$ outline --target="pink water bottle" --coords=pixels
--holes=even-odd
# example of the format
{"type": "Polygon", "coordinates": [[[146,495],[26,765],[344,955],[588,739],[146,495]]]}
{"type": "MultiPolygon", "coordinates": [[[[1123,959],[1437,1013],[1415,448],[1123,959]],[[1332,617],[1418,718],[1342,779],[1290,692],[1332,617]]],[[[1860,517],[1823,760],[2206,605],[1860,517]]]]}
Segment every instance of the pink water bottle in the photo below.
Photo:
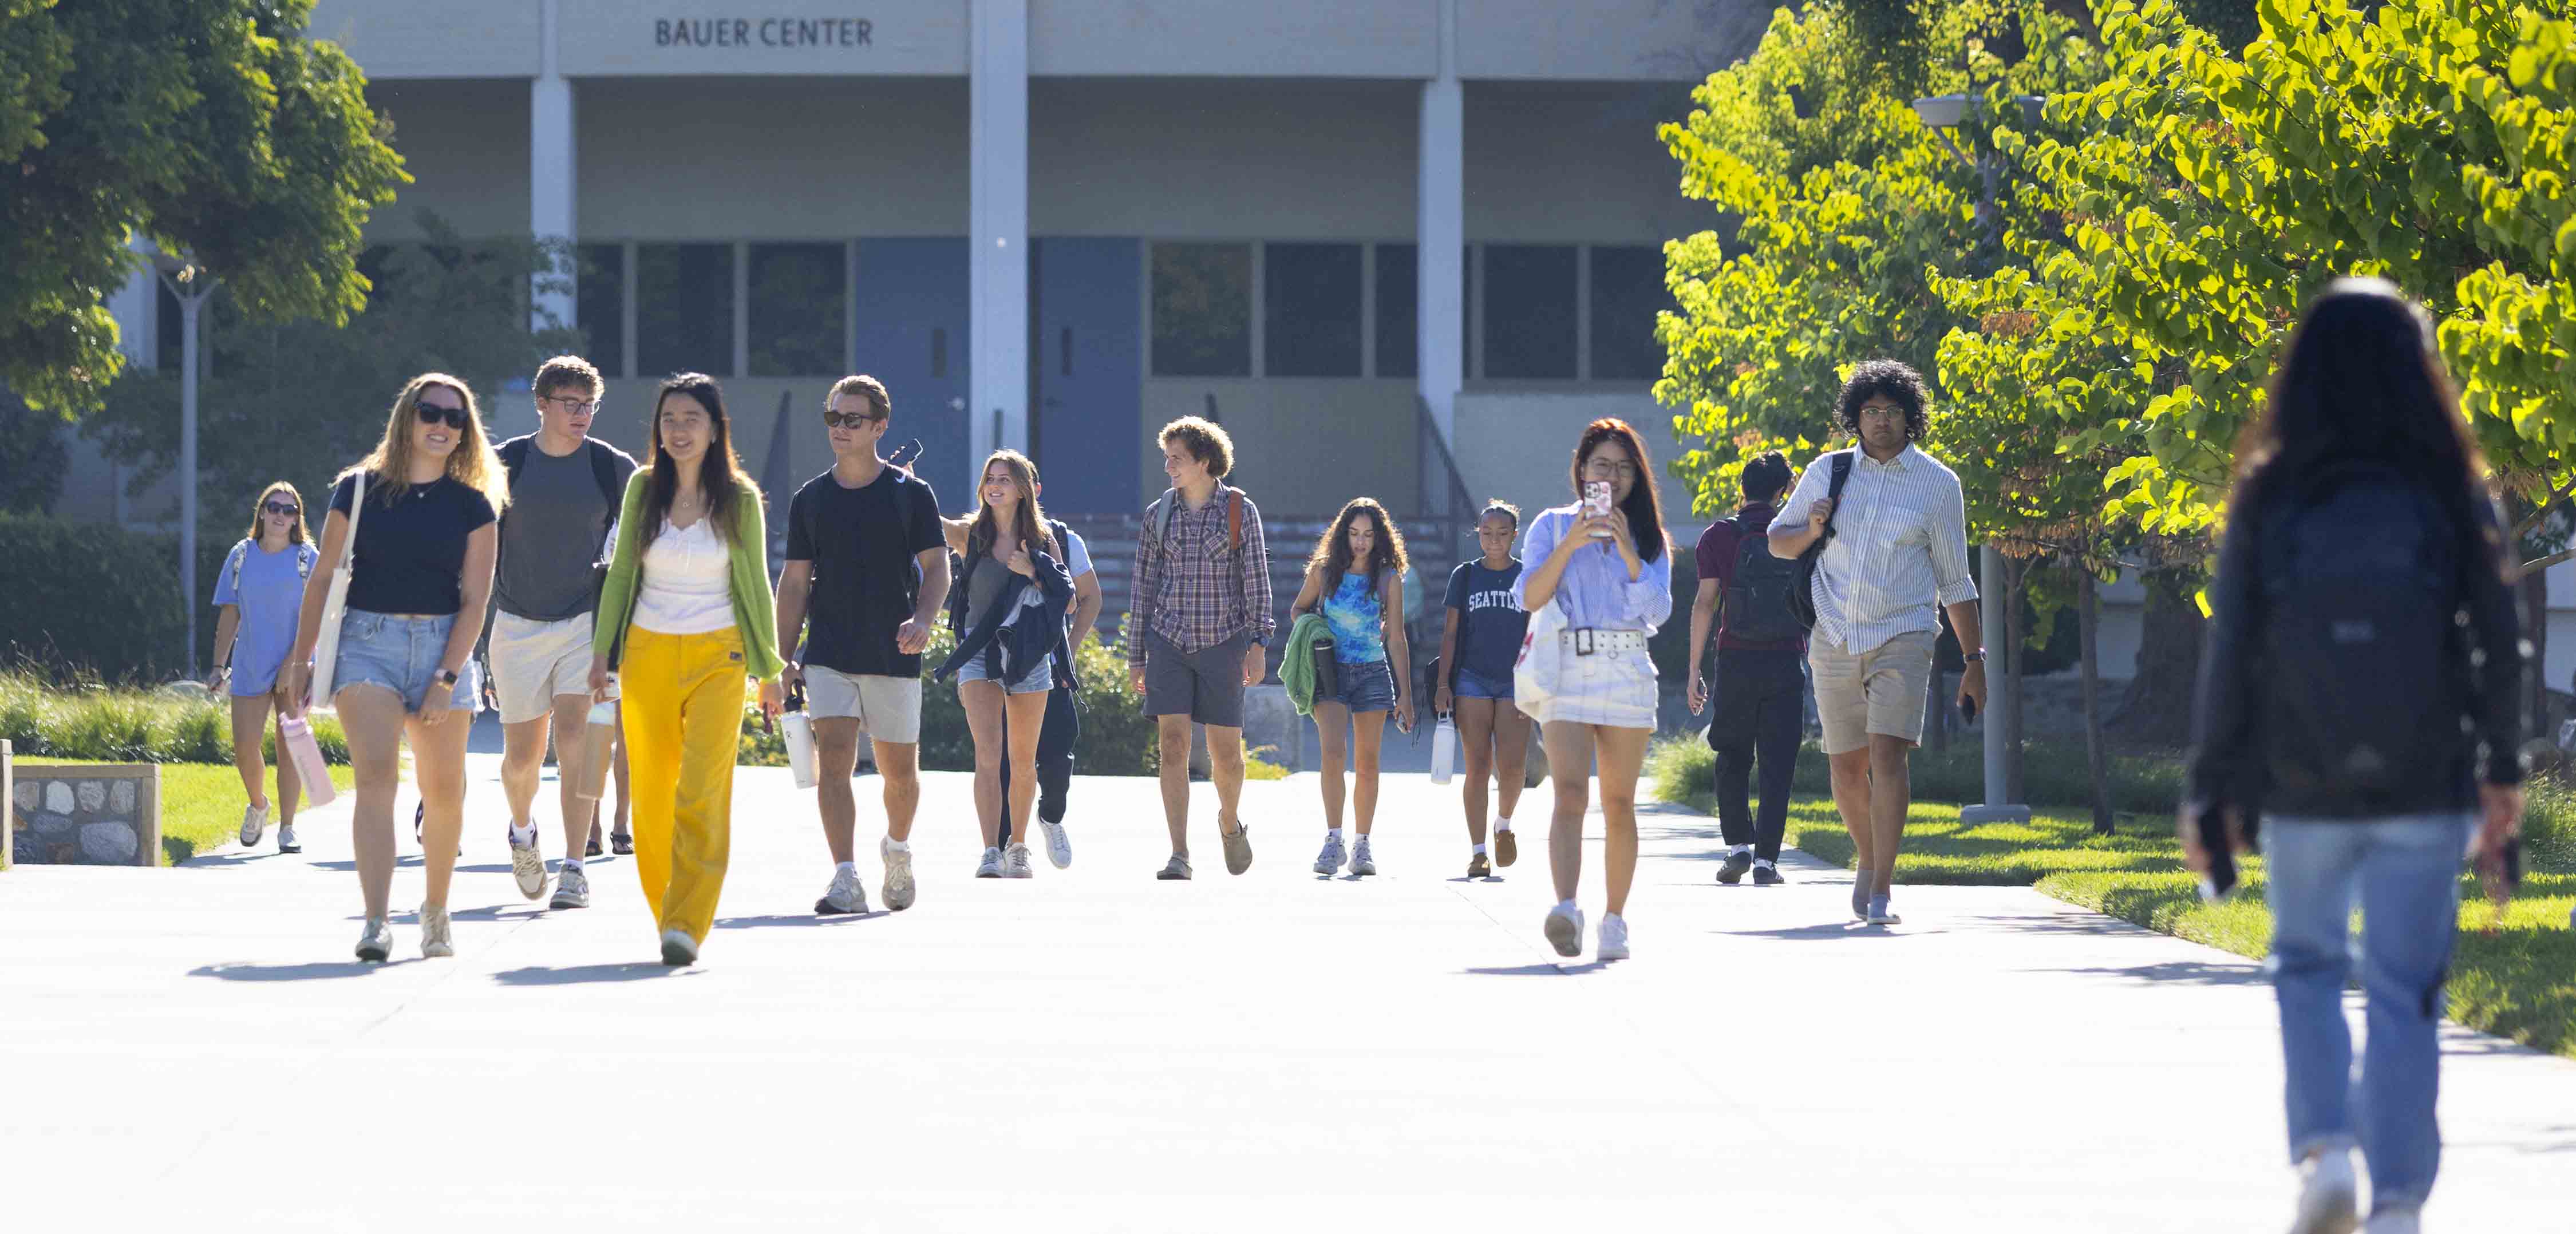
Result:
{"type": "Polygon", "coordinates": [[[282,740],[281,759],[291,759],[297,771],[309,807],[317,808],[330,804],[336,796],[326,763],[306,719],[300,716],[286,716],[279,721],[282,740]]]}

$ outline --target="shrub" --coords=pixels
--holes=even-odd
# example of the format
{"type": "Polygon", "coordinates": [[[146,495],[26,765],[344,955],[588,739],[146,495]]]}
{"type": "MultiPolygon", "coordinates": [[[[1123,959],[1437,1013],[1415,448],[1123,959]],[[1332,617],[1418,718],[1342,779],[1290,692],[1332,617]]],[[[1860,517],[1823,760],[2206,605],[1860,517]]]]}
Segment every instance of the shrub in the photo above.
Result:
{"type": "MultiPolygon", "coordinates": [[[[1914,801],[1969,805],[1984,801],[1982,747],[1974,743],[1955,743],[1946,751],[1915,750],[1909,766],[1914,801]]],[[[2171,816],[2178,806],[2183,786],[2180,760],[2148,756],[2112,756],[2109,768],[2111,801],[2115,812],[2171,816]]],[[[2089,809],[2089,784],[2082,747],[2033,742],[2025,747],[2024,794],[2030,806],[2057,809],[2089,809]]],[[[1664,800],[1705,805],[1714,792],[1714,754],[1699,736],[1660,742],[1650,757],[1649,770],[1664,800]]],[[[1793,785],[1800,796],[1824,796],[1830,794],[1829,769],[1820,748],[1812,741],[1802,744],[1793,785]]]]}
{"type": "MultiPolygon", "coordinates": [[[[232,762],[229,704],[222,698],[196,694],[107,688],[91,680],[58,690],[27,669],[0,673],[0,738],[12,741],[15,754],[100,761],[227,764],[232,762]]],[[[348,757],[344,733],[335,717],[317,713],[308,717],[326,762],[346,765],[348,757]]],[[[262,741],[264,758],[276,762],[273,725],[262,741]]]]}
{"type": "MultiPolygon", "coordinates": [[[[46,517],[0,513],[0,577],[10,581],[0,589],[0,658],[44,665],[59,678],[102,677],[117,681],[148,679],[177,671],[183,666],[186,618],[175,577],[176,553],[170,540],[102,524],[73,523],[46,517]]],[[[200,583],[211,591],[213,575],[201,569],[200,583]]],[[[201,622],[200,641],[211,637],[211,621],[201,622]]]]}

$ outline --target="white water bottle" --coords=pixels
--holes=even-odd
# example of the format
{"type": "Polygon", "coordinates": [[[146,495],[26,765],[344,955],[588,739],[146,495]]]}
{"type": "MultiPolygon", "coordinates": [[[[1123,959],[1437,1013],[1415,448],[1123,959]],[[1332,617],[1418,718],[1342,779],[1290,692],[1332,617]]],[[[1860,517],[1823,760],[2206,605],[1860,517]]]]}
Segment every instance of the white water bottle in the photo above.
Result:
{"type": "Polygon", "coordinates": [[[589,712],[580,743],[581,759],[574,785],[575,796],[581,800],[597,801],[604,795],[613,761],[614,742],[619,721],[616,682],[613,675],[604,697],[594,702],[589,712]]]}
{"type": "Polygon", "coordinates": [[[801,790],[814,788],[817,782],[812,731],[809,713],[799,698],[794,709],[782,713],[780,727],[795,787],[801,790]]]}
{"type": "Polygon", "coordinates": [[[1430,777],[1434,785],[1447,785],[1451,780],[1457,746],[1455,724],[1449,716],[1441,716],[1435,728],[1430,777]]]}

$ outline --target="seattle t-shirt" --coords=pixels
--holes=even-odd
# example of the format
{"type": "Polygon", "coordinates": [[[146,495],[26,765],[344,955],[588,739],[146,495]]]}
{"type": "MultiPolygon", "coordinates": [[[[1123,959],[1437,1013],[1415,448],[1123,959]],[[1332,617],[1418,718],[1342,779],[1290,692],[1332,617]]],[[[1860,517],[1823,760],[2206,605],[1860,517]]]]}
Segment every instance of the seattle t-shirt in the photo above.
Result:
{"type": "Polygon", "coordinates": [[[812,562],[812,582],[802,662],[851,675],[919,677],[921,656],[897,654],[896,637],[902,623],[913,615],[922,580],[917,553],[946,547],[933,487],[903,470],[889,465],[869,485],[848,489],[829,470],[804,484],[790,501],[786,560],[812,562]]]}
{"type": "MultiPolygon", "coordinates": [[[[433,616],[458,614],[462,607],[461,579],[468,535],[496,519],[490,501],[480,492],[446,475],[427,485],[410,485],[390,506],[384,501],[381,475],[369,472],[366,507],[358,517],[347,608],[366,612],[433,616]]],[[[356,478],[353,474],[335,484],[329,510],[348,514],[356,478]]]]}
{"type": "Polygon", "coordinates": [[[1488,679],[1507,679],[1512,675],[1529,618],[1513,601],[1512,588],[1524,566],[1516,560],[1503,570],[1488,569],[1478,560],[1469,560],[1454,567],[1443,604],[1461,612],[1457,655],[1461,666],[1488,679]]]}

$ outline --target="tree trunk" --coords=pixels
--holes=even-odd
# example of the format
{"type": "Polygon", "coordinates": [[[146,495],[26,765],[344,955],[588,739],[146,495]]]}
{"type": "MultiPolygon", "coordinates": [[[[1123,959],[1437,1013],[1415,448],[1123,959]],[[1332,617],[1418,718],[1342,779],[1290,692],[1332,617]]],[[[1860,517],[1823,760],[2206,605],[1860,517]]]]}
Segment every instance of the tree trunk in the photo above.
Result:
{"type": "Polygon", "coordinates": [[[2110,803],[2099,699],[2099,679],[2097,646],[2098,612],[2096,581],[2088,567],[2077,564],[2082,694],[2090,795],[2095,833],[2107,836],[2114,832],[2114,818],[2110,803]]]}
{"type": "Polygon", "coordinates": [[[2174,750],[2188,743],[2205,623],[2194,596],[2194,577],[2187,571],[2148,572],[2144,579],[2147,595],[2143,613],[2141,642],[2131,687],[2106,726],[2126,743],[2174,750]]]}
{"type": "Polygon", "coordinates": [[[2027,559],[2007,562],[2008,593],[2001,600],[2004,617],[2004,634],[2000,693],[2000,736],[2005,742],[2005,801],[2014,804],[2026,804],[2023,757],[2026,741],[2022,686],[2024,624],[2021,600],[2028,580],[2029,566],[2027,559]]]}

